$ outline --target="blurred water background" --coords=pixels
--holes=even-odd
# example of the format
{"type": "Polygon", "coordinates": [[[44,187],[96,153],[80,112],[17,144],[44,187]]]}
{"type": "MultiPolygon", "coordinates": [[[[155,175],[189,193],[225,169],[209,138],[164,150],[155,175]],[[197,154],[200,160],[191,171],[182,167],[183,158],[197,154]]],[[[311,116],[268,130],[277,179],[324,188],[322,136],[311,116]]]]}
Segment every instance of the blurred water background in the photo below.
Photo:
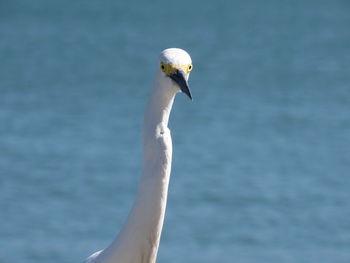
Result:
{"type": "Polygon", "coordinates": [[[194,99],[192,103],[183,95],[177,95],[171,119],[174,155],[167,214],[157,262],[239,262],[244,263],[277,262],[295,263],[350,262],[350,2],[345,0],[325,1],[148,1],[14,1],[0,1],[0,263],[81,262],[91,253],[106,246],[116,235],[130,208],[137,188],[141,159],[141,131],[143,114],[153,81],[157,58],[161,50],[168,47],[181,47],[191,54],[194,64],[190,82],[194,99]]]}

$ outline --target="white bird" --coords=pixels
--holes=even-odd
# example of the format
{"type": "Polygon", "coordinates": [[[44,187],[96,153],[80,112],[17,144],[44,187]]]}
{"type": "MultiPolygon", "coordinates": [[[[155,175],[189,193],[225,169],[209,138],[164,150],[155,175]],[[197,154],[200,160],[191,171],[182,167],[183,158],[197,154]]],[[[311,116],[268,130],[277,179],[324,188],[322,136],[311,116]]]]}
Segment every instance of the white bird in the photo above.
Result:
{"type": "Polygon", "coordinates": [[[108,247],[103,250],[96,252],[86,259],[85,263],[154,263],[156,260],[166,207],[169,180],[170,176],[172,157],[172,141],[168,123],[169,117],[175,96],[179,92],[184,92],[191,100],[192,98],[188,85],[189,74],[192,69],[192,62],[188,53],[182,49],[174,48],[169,48],[161,52],[158,65],[154,87],[152,93],[145,115],[144,121],[143,142],[144,153],[143,168],[139,187],[135,201],[126,221],[120,232],[108,247]]]}

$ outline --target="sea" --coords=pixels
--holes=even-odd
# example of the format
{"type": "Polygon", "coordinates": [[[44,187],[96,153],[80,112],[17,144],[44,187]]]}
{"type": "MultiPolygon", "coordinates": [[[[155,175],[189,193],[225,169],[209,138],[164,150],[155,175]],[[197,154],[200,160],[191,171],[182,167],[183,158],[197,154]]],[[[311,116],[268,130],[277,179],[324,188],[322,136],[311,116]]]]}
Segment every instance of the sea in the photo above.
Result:
{"type": "Polygon", "coordinates": [[[4,1],[0,1],[0,263],[58,263],[81,262],[92,253],[107,246],[119,231],[131,208],[140,178],[142,158],[142,125],[144,112],[154,79],[159,54],[164,48],[175,47],[184,49],[192,56],[193,66],[189,83],[194,98],[192,102],[182,94],[177,95],[170,120],[173,142],[173,163],[166,214],[157,263],[213,263],[350,263],[350,2],[346,0],[191,1],[79,0],[72,1],[24,0],[4,1]]]}

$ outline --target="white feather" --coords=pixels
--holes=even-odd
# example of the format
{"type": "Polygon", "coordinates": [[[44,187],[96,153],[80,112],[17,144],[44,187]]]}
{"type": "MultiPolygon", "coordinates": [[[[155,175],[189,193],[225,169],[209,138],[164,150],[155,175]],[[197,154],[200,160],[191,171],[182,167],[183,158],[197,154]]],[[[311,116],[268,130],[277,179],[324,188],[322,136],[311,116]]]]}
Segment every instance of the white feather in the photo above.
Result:
{"type": "MultiPolygon", "coordinates": [[[[128,217],[122,229],[116,238],[108,247],[103,250],[96,252],[86,259],[85,263],[154,263],[156,259],[165,213],[172,158],[172,143],[170,131],[168,128],[168,122],[175,95],[180,91],[178,86],[158,68],[155,83],[149,103],[145,114],[143,139],[144,153],[143,169],[140,184],[134,204],[128,217]]],[[[163,51],[160,56],[159,60],[165,63],[175,65],[185,65],[191,63],[191,58],[184,50],[172,48],[163,51]]],[[[186,77],[188,80],[188,73],[186,77]]]]}

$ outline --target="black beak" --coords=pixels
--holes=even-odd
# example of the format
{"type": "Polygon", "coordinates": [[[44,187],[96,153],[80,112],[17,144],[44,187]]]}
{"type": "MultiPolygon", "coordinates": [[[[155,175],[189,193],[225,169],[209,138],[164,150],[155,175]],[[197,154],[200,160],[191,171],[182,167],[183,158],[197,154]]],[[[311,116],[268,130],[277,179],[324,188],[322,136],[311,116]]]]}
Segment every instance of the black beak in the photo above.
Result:
{"type": "Polygon", "coordinates": [[[177,70],[169,76],[173,81],[177,83],[183,93],[185,93],[192,101],[192,96],[188,86],[188,83],[185,77],[185,73],[183,70],[179,69],[177,70]]]}

